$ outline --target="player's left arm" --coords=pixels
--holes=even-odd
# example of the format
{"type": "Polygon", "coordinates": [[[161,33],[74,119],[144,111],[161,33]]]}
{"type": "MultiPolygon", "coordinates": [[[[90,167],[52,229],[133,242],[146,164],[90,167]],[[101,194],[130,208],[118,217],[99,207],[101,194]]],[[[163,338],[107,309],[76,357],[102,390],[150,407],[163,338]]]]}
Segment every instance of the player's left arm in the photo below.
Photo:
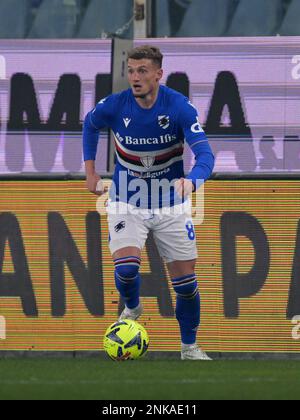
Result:
{"type": "Polygon", "coordinates": [[[177,192],[181,195],[187,195],[199,188],[204,182],[210,178],[214,167],[214,156],[205,133],[200,124],[198,114],[196,108],[186,99],[180,107],[179,118],[179,123],[183,131],[186,140],[195,155],[195,163],[192,169],[186,178],[180,179],[175,186],[177,192]]]}

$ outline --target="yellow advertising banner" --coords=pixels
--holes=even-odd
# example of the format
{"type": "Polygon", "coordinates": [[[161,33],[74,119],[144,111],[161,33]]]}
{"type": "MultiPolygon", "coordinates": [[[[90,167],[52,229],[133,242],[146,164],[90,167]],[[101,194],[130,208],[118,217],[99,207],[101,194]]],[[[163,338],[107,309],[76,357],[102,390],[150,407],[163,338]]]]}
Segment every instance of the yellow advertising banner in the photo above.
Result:
{"type": "MultiPolygon", "coordinates": [[[[57,351],[89,351],[102,350],[103,335],[107,327],[117,319],[121,307],[114,283],[114,268],[108,246],[108,229],[106,216],[97,212],[96,205],[97,198],[87,192],[84,181],[9,181],[0,182],[0,350],[57,351]]],[[[199,257],[196,270],[201,291],[201,327],[199,333],[199,342],[206,351],[225,352],[300,352],[300,180],[251,180],[237,181],[213,180],[205,183],[204,222],[196,227],[199,257]]],[[[174,315],[175,295],[164,262],[159,258],[155,244],[150,236],[142,255],[141,273],[143,282],[141,291],[144,313],[140,319],[150,335],[150,351],[178,351],[180,347],[179,329],[174,315]]]]}

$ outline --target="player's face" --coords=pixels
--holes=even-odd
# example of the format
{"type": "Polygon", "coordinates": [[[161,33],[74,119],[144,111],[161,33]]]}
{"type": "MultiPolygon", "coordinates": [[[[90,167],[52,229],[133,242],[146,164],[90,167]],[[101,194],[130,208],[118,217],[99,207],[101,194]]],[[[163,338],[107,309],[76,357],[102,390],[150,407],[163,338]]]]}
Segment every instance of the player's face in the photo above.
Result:
{"type": "Polygon", "coordinates": [[[137,98],[145,98],[158,90],[159,82],[163,74],[162,69],[159,68],[156,63],[149,59],[141,59],[137,60],[133,59],[128,59],[128,79],[133,92],[133,95],[137,98]]]}

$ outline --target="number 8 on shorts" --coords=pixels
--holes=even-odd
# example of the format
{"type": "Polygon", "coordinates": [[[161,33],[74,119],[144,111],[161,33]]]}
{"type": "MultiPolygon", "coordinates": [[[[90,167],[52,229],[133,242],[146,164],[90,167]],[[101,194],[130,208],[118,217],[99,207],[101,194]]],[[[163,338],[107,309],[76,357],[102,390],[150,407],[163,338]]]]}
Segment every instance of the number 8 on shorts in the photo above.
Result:
{"type": "Polygon", "coordinates": [[[194,227],[192,221],[188,221],[186,224],[187,234],[188,232],[188,237],[190,240],[194,240],[195,238],[195,234],[194,227]]]}

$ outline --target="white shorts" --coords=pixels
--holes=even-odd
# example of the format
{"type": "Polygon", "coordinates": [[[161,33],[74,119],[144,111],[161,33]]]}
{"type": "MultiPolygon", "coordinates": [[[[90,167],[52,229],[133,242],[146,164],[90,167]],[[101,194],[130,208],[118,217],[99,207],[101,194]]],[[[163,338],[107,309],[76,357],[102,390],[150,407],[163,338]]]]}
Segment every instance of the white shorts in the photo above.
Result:
{"type": "Polygon", "coordinates": [[[169,208],[156,209],[152,210],[140,209],[125,203],[119,203],[109,202],[107,208],[110,239],[109,244],[111,254],[122,248],[131,246],[143,249],[148,236],[149,231],[153,231],[153,236],[160,255],[166,262],[179,260],[183,261],[197,259],[196,237],[191,214],[191,207],[189,202],[169,208]]]}

